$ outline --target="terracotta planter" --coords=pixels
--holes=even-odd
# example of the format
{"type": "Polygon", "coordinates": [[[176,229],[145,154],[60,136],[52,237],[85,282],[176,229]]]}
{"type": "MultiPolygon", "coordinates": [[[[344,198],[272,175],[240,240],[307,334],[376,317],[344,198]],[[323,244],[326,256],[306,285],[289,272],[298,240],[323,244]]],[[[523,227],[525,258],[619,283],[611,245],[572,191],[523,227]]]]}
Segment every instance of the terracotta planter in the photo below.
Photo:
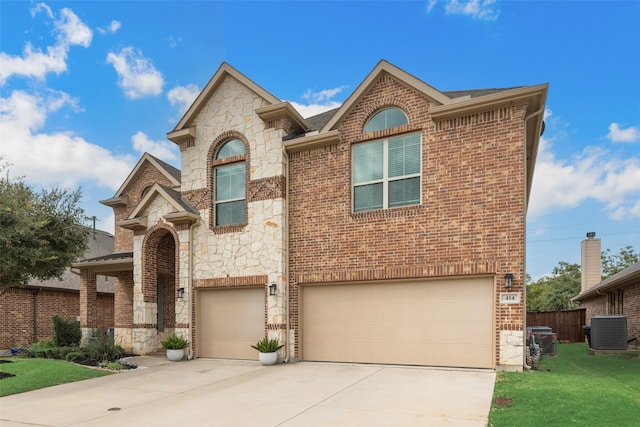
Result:
{"type": "Polygon", "coordinates": [[[260,352],[259,355],[259,360],[262,365],[274,365],[277,361],[277,352],[265,353],[260,352]]]}
{"type": "Polygon", "coordinates": [[[179,361],[183,359],[184,357],[184,349],[167,349],[167,358],[172,361],[179,361]]]}

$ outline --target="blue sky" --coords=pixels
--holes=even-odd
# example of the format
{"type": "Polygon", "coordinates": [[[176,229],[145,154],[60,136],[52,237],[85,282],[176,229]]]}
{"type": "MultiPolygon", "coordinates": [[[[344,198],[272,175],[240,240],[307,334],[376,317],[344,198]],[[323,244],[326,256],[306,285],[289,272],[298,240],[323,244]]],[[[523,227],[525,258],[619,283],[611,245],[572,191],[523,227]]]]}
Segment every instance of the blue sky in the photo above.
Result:
{"type": "Polygon", "coordinates": [[[442,91],[517,86],[549,82],[545,133],[541,141],[527,221],[527,270],[534,278],[550,272],[559,260],[580,263],[580,242],[588,231],[596,231],[604,247],[616,251],[629,245],[640,251],[640,2],[535,2],[478,0],[422,1],[223,2],[201,1],[0,1],[0,155],[11,164],[10,175],[23,175],[32,186],[82,187],[85,213],[97,216],[99,229],[113,231],[112,210],[97,201],[111,197],[145,150],[179,167],[179,151],[165,136],[224,60],[280,99],[288,100],[306,117],[340,105],[382,58],[442,91]]]}

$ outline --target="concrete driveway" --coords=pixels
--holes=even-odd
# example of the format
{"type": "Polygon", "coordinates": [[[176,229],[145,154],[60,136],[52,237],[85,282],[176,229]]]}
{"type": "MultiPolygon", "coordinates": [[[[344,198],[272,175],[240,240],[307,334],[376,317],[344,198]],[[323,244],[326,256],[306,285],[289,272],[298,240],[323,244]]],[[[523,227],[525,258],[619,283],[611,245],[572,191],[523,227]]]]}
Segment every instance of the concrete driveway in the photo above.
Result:
{"type": "Polygon", "coordinates": [[[103,377],[0,398],[0,423],[1,427],[36,426],[96,427],[101,426],[150,426],[155,427],[208,426],[305,426],[486,426],[495,380],[495,372],[478,370],[452,370],[416,367],[314,363],[310,362],[264,367],[257,362],[201,359],[171,363],[162,358],[138,357],[133,360],[144,368],[103,377]]]}

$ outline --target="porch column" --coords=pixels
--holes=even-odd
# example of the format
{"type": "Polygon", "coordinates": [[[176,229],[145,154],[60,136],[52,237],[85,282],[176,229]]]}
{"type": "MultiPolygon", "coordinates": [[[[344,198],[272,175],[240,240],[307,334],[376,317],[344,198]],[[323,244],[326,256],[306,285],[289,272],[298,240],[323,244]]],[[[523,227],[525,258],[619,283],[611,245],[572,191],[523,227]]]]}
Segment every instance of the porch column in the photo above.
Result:
{"type": "Polygon", "coordinates": [[[88,270],[81,270],[80,277],[79,304],[80,302],[80,325],[82,332],[82,344],[85,345],[88,341],[93,329],[97,328],[97,301],[96,278],[96,274],[91,272],[88,270]]]}
{"type": "Polygon", "coordinates": [[[129,352],[133,350],[133,283],[133,271],[127,271],[121,273],[116,277],[115,284],[114,306],[115,316],[115,330],[114,335],[115,342],[129,352]]]}

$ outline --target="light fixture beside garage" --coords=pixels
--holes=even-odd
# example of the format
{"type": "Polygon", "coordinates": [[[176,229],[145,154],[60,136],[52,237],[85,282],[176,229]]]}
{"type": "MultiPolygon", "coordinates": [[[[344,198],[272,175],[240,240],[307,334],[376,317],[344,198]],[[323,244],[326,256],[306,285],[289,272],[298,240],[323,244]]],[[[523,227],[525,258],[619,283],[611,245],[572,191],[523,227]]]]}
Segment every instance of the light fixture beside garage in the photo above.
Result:
{"type": "Polygon", "coordinates": [[[277,289],[277,285],[274,283],[270,285],[269,286],[269,295],[271,296],[275,296],[276,294],[277,289]]]}
{"type": "Polygon", "coordinates": [[[182,287],[177,289],[177,297],[178,299],[182,299],[184,295],[184,287],[183,289],[182,287]]]}
{"type": "Polygon", "coordinates": [[[505,288],[510,289],[512,288],[513,282],[513,274],[511,273],[506,273],[504,277],[505,281],[505,288]]]}

